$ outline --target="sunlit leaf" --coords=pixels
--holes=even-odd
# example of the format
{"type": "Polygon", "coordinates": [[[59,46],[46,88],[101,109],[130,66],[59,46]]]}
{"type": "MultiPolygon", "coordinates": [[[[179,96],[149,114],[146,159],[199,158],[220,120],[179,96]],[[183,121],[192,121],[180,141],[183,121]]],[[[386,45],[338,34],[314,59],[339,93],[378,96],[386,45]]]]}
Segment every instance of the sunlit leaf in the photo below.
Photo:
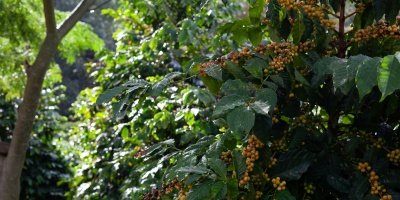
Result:
{"type": "Polygon", "coordinates": [[[384,57],[378,69],[378,86],[382,94],[380,101],[383,101],[388,95],[392,94],[395,90],[400,89],[400,62],[399,64],[400,56],[400,52],[399,52],[394,55],[391,55],[384,57]]]}

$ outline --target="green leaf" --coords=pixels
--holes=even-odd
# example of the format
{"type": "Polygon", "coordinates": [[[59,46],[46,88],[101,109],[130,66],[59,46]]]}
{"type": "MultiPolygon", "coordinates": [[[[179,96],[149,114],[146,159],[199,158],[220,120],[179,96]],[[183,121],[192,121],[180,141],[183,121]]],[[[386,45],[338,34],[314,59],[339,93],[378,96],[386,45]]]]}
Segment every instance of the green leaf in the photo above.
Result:
{"type": "Polygon", "coordinates": [[[214,199],[223,199],[227,193],[227,187],[226,183],[225,183],[222,181],[218,181],[217,183],[213,184],[212,189],[211,187],[211,192],[214,199]]]}
{"type": "Polygon", "coordinates": [[[222,142],[221,140],[223,139],[219,139],[216,141],[211,145],[210,146],[206,153],[207,157],[214,158],[218,158],[220,155],[222,151],[222,142]]]}
{"type": "Polygon", "coordinates": [[[277,0],[271,0],[267,7],[268,12],[267,13],[267,18],[270,19],[270,23],[272,27],[276,27],[279,23],[279,13],[281,9],[281,6],[277,0]]]}
{"type": "Polygon", "coordinates": [[[293,196],[291,194],[288,190],[284,190],[282,191],[277,191],[275,194],[275,198],[273,199],[280,200],[293,200],[297,199],[293,196]]]}
{"type": "Polygon", "coordinates": [[[242,135],[244,131],[246,133],[250,133],[251,128],[254,126],[255,116],[254,112],[248,107],[243,106],[239,106],[230,111],[227,116],[227,123],[229,127],[233,132],[235,134],[242,135]]]}
{"type": "Polygon", "coordinates": [[[360,139],[358,137],[354,137],[352,138],[348,141],[346,143],[344,150],[347,154],[348,155],[349,155],[353,154],[356,149],[358,146],[360,142],[360,139]]]}
{"type": "Polygon", "coordinates": [[[385,13],[386,7],[386,2],[388,1],[384,0],[374,0],[373,6],[374,10],[375,21],[379,21],[381,18],[382,20],[382,18],[385,13]]]}
{"type": "Polygon", "coordinates": [[[188,38],[188,34],[187,30],[184,30],[180,31],[180,32],[178,36],[178,42],[182,44],[185,44],[188,38]]]}
{"type": "Polygon", "coordinates": [[[325,58],[318,61],[311,67],[311,69],[315,74],[312,79],[312,85],[313,87],[317,87],[324,82],[327,77],[332,73],[332,69],[330,65],[332,64],[337,65],[338,63],[336,62],[340,62],[341,59],[340,59],[336,57],[325,57],[325,58]]]}
{"type": "Polygon", "coordinates": [[[249,94],[250,93],[250,89],[248,85],[243,82],[239,80],[228,80],[222,85],[221,90],[224,93],[228,95],[240,95],[245,96],[249,94]]]}
{"type": "Polygon", "coordinates": [[[245,63],[244,68],[251,74],[256,78],[261,79],[263,78],[263,68],[266,68],[267,64],[264,60],[259,58],[255,57],[245,63]]]}
{"type": "Polygon", "coordinates": [[[270,111],[272,111],[277,102],[277,96],[275,91],[271,89],[267,88],[265,88],[257,90],[255,96],[255,100],[258,101],[262,102],[269,106],[270,111]]]}
{"type": "Polygon", "coordinates": [[[184,166],[186,167],[182,167],[177,170],[177,171],[181,172],[190,173],[201,174],[205,174],[210,172],[210,170],[203,166],[184,166]]]}
{"type": "Polygon", "coordinates": [[[233,156],[233,160],[236,174],[237,178],[239,178],[241,174],[245,171],[246,167],[246,159],[239,151],[235,150],[233,151],[232,152],[233,156]]]}
{"type": "Polygon", "coordinates": [[[268,33],[268,37],[274,42],[281,42],[281,37],[278,35],[277,30],[271,27],[269,27],[268,33]]]}
{"type": "Polygon", "coordinates": [[[178,72],[173,72],[166,75],[165,75],[164,79],[157,83],[152,86],[151,91],[151,96],[158,96],[164,89],[169,82],[170,82],[176,77],[184,75],[184,73],[178,72]]]}
{"type": "Polygon", "coordinates": [[[350,57],[346,63],[342,62],[341,61],[339,65],[336,65],[332,66],[333,74],[333,83],[335,90],[338,89],[344,94],[347,95],[347,93],[351,90],[354,85],[355,87],[355,78],[358,67],[366,60],[369,60],[370,58],[366,56],[362,55],[356,55],[358,56],[354,56],[350,57]]]}
{"type": "Polygon", "coordinates": [[[351,183],[351,185],[349,195],[350,199],[352,199],[363,200],[365,195],[369,189],[370,187],[369,179],[368,177],[363,175],[360,171],[356,171],[353,176],[351,183]]]}
{"type": "Polygon", "coordinates": [[[327,181],[329,184],[331,186],[338,191],[342,193],[348,193],[350,188],[350,184],[349,181],[340,176],[336,174],[331,174],[327,176],[327,181]]]}
{"type": "MultiPolygon", "coordinates": [[[[140,88],[143,88],[147,86],[148,85],[150,84],[146,81],[145,82],[147,83],[141,82],[143,83],[138,83],[134,85],[130,85],[129,89],[127,89],[126,93],[129,93],[134,91],[140,88]]],[[[124,85],[126,85],[125,83],[124,85]]]]}
{"type": "Polygon", "coordinates": [[[364,61],[361,65],[359,65],[355,81],[356,81],[356,85],[358,89],[359,95],[360,100],[367,94],[371,92],[373,87],[377,85],[377,78],[378,74],[377,70],[381,63],[382,59],[383,58],[376,57],[369,60],[364,61]]]}
{"type": "Polygon", "coordinates": [[[230,73],[236,78],[241,80],[244,81],[246,80],[246,76],[243,72],[241,68],[240,69],[239,65],[231,61],[227,60],[225,60],[225,62],[227,65],[227,69],[229,72],[230,73]]]}
{"type": "Polygon", "coordinates": [[[295,71],[295,80],[296,80],[305,85],[310,86],[310,83],[305,79],[301,73],[296,70],[295,71]]]}
{"type": "Polygon", "coordinates": [[[248,33],[247,29],[251,24],[250,18],[248,17],[246,17],[240,20],[236,20],[234,24],[231,29],[231,31],[236,41],[236,42],[241,43],[246,37],[247,39],[247,33],[248,33]]]}
{"type": "Polygon", "coordinates": [[[273,81],[282,87],[286,86],[284,84],[284,82],[282,78],[283,77],[281,77],[277,75],[273,75],[271,76],[270,77],[272,81],[273,81]]]}
{"type": "Polygon", "coordinates": [[[216,105],[213,114],[213,116],[224,114],[230,110],[238,106],[243,105],[249,100],[249,98],[245,96],[237,95],[231,95],[223,97],[216,105]]]}
{"type": "Polygon", "coordinates": [[[212,64],[214,65],[208,66],[210,67],[205,68],[205,72],[210,76],[216,79],[221,81],[223,80],[222,77],[222,70],[220,66],[218,65],[212,64]]]}
{"type": "Polygon", "coordinates": [[[298,180],[304,172],[306,172],[309,166],[315,158],[315,154],[303,149],[297,150],[297,149],[285,153],[280,156],[278,161],[276,165],[270,170],[269,174],[273,177],[280,177],[284,180],[298,180]]]}
{"type": "Polygon", "coordinates": [[[189,185],[194,182],[199,180],[202,176],[201,174],[192,174],[190,175],[189,175],[185,182],[186,185],[189,185]]]}
{"type": "Polygon", "coordinates": [[[201,182],[199,183],[194,186],[193,187],[190,191],[186,197],[186,200],[200,200],[209,199],[207,198],[211,193],[211,189],[213,185],[213,183],[211,180],[207,180],[203,182],[201,182]]]}
{"type": "Polygon", "coordinates": [[[335,13],[339,12],[340,6],[340,1],[334,0],[329,0],[329,2],[335,13]]]}
{"type": "Polygon", "coordinates": [[[259,28],[257,27],[255,28],[249,28],[248,36],[250,41],[251,42],[253,46],[257,46],[262,40],[263,35],[263,31],[259,28]]]}
{"type": "Polygon", "coordinates": [[[227,171],[225,163],[220,159],[218,158],[209,158],[208,160],[208,164],[209,164],[211,169],[217,174],[222,177],[226,177],[227,171]]]}
{"type": "Polygon", "coordinates": [[[239,193],[238,182],[236,179],[229,179],[227,182],[227,186],[228,192],[227,190],[227,195],[229,198],[230,199],[236,199],[239,193]]]}
{"type": "Polygon", "coordinates": [[[110,102],[112,99],[114,97],[121,93],[123,91],[129,88],[130,87],[124,86],[119,86],[111,89],[107,90],[98,97],[96,101],[96,105],[99,105],[106,102],[110,102]]]}
{"type": "Polygon", "coordinates": [[[305,30],[305,26],[303,21],[303,17],[301,13],[299,11],[299,15],[297,19],[296,17],[296,21],[293,27],[292,31],[293,43],[295,44],[299,44],[301,40],[303,33],[305,30]]]}
{"type": "Polygon", "coordinates": [[[381,92],[382,92],[382,96],[380,100],[381,103],[386,97],[387,96],[391,94],[396,90],[400,88],[400,62],[399,64],[400,56],[400,52],[399,52],[394,55],[395,56],[391,55],[384,57],[380,66],[378,69],[378,86],[381,92]]]}
{"type": "MultiPolygon", "coordinates": [[[[263,9],[266,2],[264,1],[266,0],[255,0],[257,1],[251,4],[250,3],[249,13],[250,19],[253,24],[259,24],[260,22],[261,14],[263,13],[263,9]]],[[[259,32],[261,32],[260,30],[259,32]]]]}
{"type": "MultiPolygon", "coordinates": [[[[254,112],[258,113],[259,114],[269,116],[269,113],[271,109],[271,106],[264,102],[258,101],[256,101],[252,103],[251,102],[250,106],[254,112]]],[[[272,108],[273,110],[273,107],[272,108]]]]}
{"type": "MultiPolygon", "coordinates": [[[[398,16],[400,8],[400,2],[397,0],[387,0],[386,3],[387,5],[391,5],[390,6],[386,6],[385,16],[385,20],[386,20],[391,23],[389,24],[394,24],[396,21],[396,17],[398,16]]],[[[383,0],[379,0],[381,1],[383,0]]]]}
{"type": "Polygon", "coordinates": [[[397,95],[390,95],[389,94],[388,99],[386,110],[386,115],[388,116],[396,112],[399,104],[398,103],[398,99],[397,95]]]}
{"type": "Polygon", "coordinates": [[[202,76],[200,77],[202,81],[207,87],[210,91],[212,93],[216,95],[217,95],[220,89],[223,82],[215,79],[209,76],[204,77],[202,76]]]}

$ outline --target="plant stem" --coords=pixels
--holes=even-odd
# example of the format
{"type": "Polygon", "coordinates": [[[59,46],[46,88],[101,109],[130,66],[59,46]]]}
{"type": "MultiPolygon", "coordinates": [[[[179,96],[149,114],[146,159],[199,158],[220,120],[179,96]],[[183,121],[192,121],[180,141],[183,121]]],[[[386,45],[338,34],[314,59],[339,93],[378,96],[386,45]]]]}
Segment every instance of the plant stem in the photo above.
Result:
{"type": "Polygon", "coordinates": [[[345,58],[346,54],[347,46],[345,39],[345,19],[346,21],[345,10],[346,0],[341,0],[340,7],[339,23],[338,40],[339,44],[338,45],[338,52],[337,56],[340,58],[345,58]]]}

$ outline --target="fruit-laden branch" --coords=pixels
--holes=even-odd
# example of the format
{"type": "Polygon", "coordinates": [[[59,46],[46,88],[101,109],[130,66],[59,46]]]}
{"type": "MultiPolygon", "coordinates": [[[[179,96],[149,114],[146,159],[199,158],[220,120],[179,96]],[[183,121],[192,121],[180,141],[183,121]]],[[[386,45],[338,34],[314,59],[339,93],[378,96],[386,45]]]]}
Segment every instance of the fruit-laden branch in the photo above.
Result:
{"type": "Polygon", "coordinates": [[[96,0],[82,0],[67,19],[56,28],[56,24],[54,14],[54,7],[53,0],[43,0],[46,28],[46,35],[38,54],[34,62],[30,67],[26,69],[27,75],[27,83],[24,91],[23,100],[19,108],[16,122],[7,156],[5,160],[4,160],[0,185],[0,200],[15,200],[19,199],[20,191],[20,178],[25,159],[27,149],[29,145],[29,141],[37,108],[40,100],[42,87],[45,75],[54,56],[58,46],[62,39],[91,7],[94,4],[96,0]]]}

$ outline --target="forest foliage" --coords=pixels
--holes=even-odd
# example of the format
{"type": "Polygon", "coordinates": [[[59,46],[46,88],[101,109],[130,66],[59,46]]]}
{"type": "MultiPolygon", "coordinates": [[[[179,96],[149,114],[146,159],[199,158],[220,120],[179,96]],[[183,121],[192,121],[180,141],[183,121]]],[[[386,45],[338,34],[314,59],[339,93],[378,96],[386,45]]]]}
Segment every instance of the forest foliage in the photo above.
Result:
{"type": "MultiPolygon", "coordinates": [[[[23,179],[25,189],[21,197],[26,199],[61,198],[64,191],[67,199],[316,199],[400,199],[400,135],[399,131],[400,47],[400,4],[395,0],[320,0],[296,1],[292,0],[204,1],[169,0],[165,1],[143,1],[121,0],[118,9],[104,9],[103,13],[114,18],[120,27],[114,34],[116,51],[101,49],[102,42],[85,43],[94,37],[89,26],[81,25],[72,32],[59,49],[66,59],[73,63],[76,54],[89,47],[97,51],[98,61],[88,64],[88,71],[98,86],[82,90],[71,110],[74,114],[68,118],[58,115],[57,107],[63,88],[54,84],[61,78],[55,64],[47,77],[51,83],[43,91],[43,97],[29,153],[37,157],[27,159],[25,168],[29,169],[23,179]],[[43,188],[43,195],[36,191],[31,188],[43,188]],[[76,37],[83,32],[86,37],[76,37]]],[[[22,62],[31,58],[5,56],[0,62],[0,66],[15,64],[14,68],[3,67],[1,87],[0,115],[15,116],[15,109],[11,106],[19,101],[15,76],[23,77],[22,62]]],[[[0,40],[10,40],[0,47],[1,55],[11,55],[15,48],[24,55],[35,55],[26,46],[18,43],[23,38],[6,39],[0,35],[0,40]]],[[[28,13],[24,9],[13,12],[29,29],[31,24],[24,21],[28,13]]],[[[1,121],[0,130],[11,131],[14,118],[1,121]]],[[[0,17],[7,17],[9,13],[0,12],[0,17]]],[[[36,35],[27,38],[42,37],[39,30],[36,35]]]]}
{"type": "MultiPolygon", "coordinates": [[[[210,56],[194,58],[184,73],[171,72],[155,83],[144,79],[131,79],[102,93],[97,99],[97,103],[109,102],[114,96],[121,94],[112,105],[114,116],[120,115],[131,101],[138,102],[130,113],[135,114],[138,106],[145,105],[147,101],[157,102],[162,94],[170,92],[172,86],[186,83],[189,77],[198,76],[213,95],[196,94],[197,102],[204,102],[203,116],[194,116],[196,123],[205,122],[213,127],[200,137],[194,137],[188,142],[181,140],[191,135],[197,124],[193,125],[191,119],[180,113],[186,109],[175,105],[173,112],[154,113],[156,132],[145,131],[147,138],[142,138],[135,127],[127,126],[121,129],[121,137],[130,142],[139,141],[136,145],[137,152],[134,160],[145,165],[139,170],[145,173],[141,177],[148,181],[162,177],[162,184],[153,182],[152,188],[142,198],[147,199],[305,199],[394,199],[399,198],[399,175],[398,90],[400,86],[398,79],[400,55],[398,51],[399,32],[398,3],[393,1],[389,4],[383,1],[301,1],[257,0],[249,2],[248,15],[220,25],[218,31],[220,37],[231,36],[242,47],[228,49],[222,52],[216,51],[210,56]],[[165,137],[162,130],[173,128],[173,121],[179,121],[181,117],[185,119],[187,128],[182,136],[179,129],[165,137]],[[350,27],[345,27],[350,17],[354,17],[350,27]],[[212,106],[206,104],[213,98],[212,106]],[[349,7],[352,12],[346,13],[349,7]]],[[[134,126],[138,122],[133,118],[134,126]]]]}

